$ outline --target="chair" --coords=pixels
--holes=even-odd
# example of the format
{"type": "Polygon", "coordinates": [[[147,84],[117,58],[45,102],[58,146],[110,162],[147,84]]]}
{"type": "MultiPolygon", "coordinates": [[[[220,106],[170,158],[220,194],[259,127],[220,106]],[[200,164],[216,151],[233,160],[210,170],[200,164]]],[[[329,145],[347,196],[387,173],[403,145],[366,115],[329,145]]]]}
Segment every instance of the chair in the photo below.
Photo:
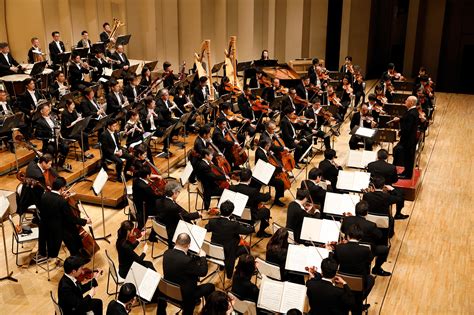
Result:
{"type": "Polygon", "coordinates": [[[234,293],[232,292],[228,292],[228,294],[234,301],[233,307],[234,311],[239,312],[237,313],[252,315],[256,315],[256,303],[251,301],[243,300],[234,293]]]}
{"type": "MultiPolygon", "coordinates": [[[[27,223],[28,221],[27,216],[28,214],[33,215],[35,214],[37,209],[35,204],[28,206],[27,210],[20,216],[20,224],[27,223]]],[[[23,183],[19,183],[16,188],[16,196],[17,204],[21,195],[23,186],[23,183]]]]}
{"type": "Polygon", "coordinates": [[[126,206],[124,209],[124,212],[127,216],[128,214],[128,220],[135,219],[132,221],[136,221],[137,219],[137,212],[136,207],[133,200],[132,201],[132,196],[127,194],[127,196],[126,197],[129,210],[127,213],[125,210],[126,206]]]}
{"type": "Polygon", "coordinates": [[[159,299],[165,300],[167,302],[179,308],[180,310],[178,313],[181,311],[182,305],[183,300],[180,286],[176,284],[166,280],[162,277],[158,285],[158,289],[161,294],[159,295],[159,299]]]}
{"type": "Polygon", "coordinates": [[[206,241],[204,241],[202,246],[202,250],[206,253],[206,257],[207,261],[216,265],[217,267],[215,271],[207,275],[203,280],[207,279],[210,277],[214,278],[215,275],[218,275],[221,281],[224,289],[225,285],[226,274],[224,271],[224,277],[222,278],[219,273],[221,268],[225,267],[225,261],[224,247],[220,245],[206,241]]]}
{"type": "Polygon", "coordinates": [[[125,281],[125,279],[121,278],[116,267],[114,262],[110,257],[107,250],[105,250],[105,252],[107,260],[109,266],[109,270],[107,280],[107,289],[106,291],[108,295],[115,295],[115,298],[117,298],[118,291],[119,285],[122,285],[125,281]],[[115,283],[116,287],[114,292],[109,292],[110,277],[113,277],[112,278],[115,283]]]}
{"type": "Polygon", "coordinates": [[[372,222],[376,224],[378,228],[383,229],[388,229],[390,223],[389,216],[385,215],[376,214],[372,213],[368,213],[366,217],[367,220],[372,222]]]}
{"type": "MultiPolygon", "coordinates": [[[[197,187],[196,192],[191,192],[197,194],[195,201],[195,207],[196,211],[199,211],[204,210],[204,197],[203,192],[204,190],[201,181],[197,180],[197,187]],[[197,205],[198,201],[198,196],[200,197],[202,201],[201,208],[198,209],[197,205]]],[[[212,205],[212,201],[215,200],[219,201],[220,197],[221,196],[211,196],[210,204],[211,203],[212,205]]]]}
{"type": "Polygon", "coordinates": [[[13,219],[11,215],[7,216],[11,224],[13,233],[12,238],[12,252],[16,257],[16,264],[19,268],[21,266],[18,261],[18,255],[24,253],[31,252],[32,249],[21,251],[19,251],[19,246],[22,245],[22,246],[27,243],[35,241],[38,241],[39,235],[39,231],[38,227],[35,227],[31,229],[32,233],[28,234],[18,234],[13,219]],[[14,250],[14,246],[16,242],[16,250],[14,250]]]}
{"type": "MultiPolygon", "coordinates": [[[[82,159],[86,159],[85,158],[83,152],[82,154],[82,158],[81,160],[78,155],[77,152],[77,148],[76,144],[78,144],[78,141],[74,139],[62,137],[62,134],[61,136],[66,144],[69,148],[73,147],[74,156],[77,162],[78,161],[82,161],[82,159]]],[[[83,139],[86,141],[88,141],[88,139],[83,139]]]]}
{"type": "MultiPolygon", "coordinates": [[[[152,229],[156,234],[158,242],[160,242],[168,246],[168,236],[166,227],[164,224],[157,222],[154,218],[152,221],[152,229]]],[[[153,259],[159,258],[159,257],[163,256],[164,252],[162,254],[155,256],[153,255],[155,242],[153,242],[152,245],[152,251],[151,255],[153,259]]]]}
{"type": "Polygon", "coordinates": [[[255,260],[256,261],[257,269],[260,275],[264,275],[275,280],[281,280],[281,271],[280,266],[257,257],[255,260]]]}
{"type": "MultiPolygon", "coordinates": [[[[364,280],[363,276],[359,275],[350,274],[339,272],[338,270],[337,275],[344,279],[347,283],[351,290],[352,291],[356,293],[360,293],[363,297],[365,294],[364,280]]],[[[366,298],[364,303],[364,300],[361,302],[365,304],[367,300],[367,296],[366,298]]],[[[368,314],[368,310],[366,310],[365,313],[368,314]]]]}
{"type": "Polygon", "coordinates": [[[55,315],[63,315],[63,312],[57,301],[55,299],[52,291],[50,291],[50,296],[53,303],[54,308],[55,312],[55,315]]]}
{"type": "MultiPolygon", "coordinates": [[[[252,221],[250,208],[244,208],[243,213],[242,211],[241,219],[247,221],[252,221]]],[[[250,247],[252,248],[262,241],[263,239],[264,238],[260,238],[256,243],[252,245],[252,234],[254,233],[252,233],[247,236],[250,238],[249,244],[250,242],[250,247]]],[[[254,223],[249,223],[252,224],[254,227],[255,231],[257,231],[260,223],[260,220],[256,220],[252,222],[254,223]]]]}
{"type": "MultiPolygon", "coordinates": [[[[288,243],[291,244],[297,244],[297,243],[294,239],[294,232],[292,230],[288,229],[287,228],[288,232],[288,243]]],[[[279,229],[283,227],[275,222],[273,222],[272,225],[273,234],[279,229]]]]}

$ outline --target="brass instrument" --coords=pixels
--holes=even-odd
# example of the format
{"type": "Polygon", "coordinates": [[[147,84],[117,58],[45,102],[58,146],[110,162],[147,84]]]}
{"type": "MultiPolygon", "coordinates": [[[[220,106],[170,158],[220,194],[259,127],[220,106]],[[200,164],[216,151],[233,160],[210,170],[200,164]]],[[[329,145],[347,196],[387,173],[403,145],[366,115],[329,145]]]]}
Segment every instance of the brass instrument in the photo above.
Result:
{"type": "Polygon", "coordinates": [[[46,54],[41,52],[38,47],[38,50],[33,50],[33,57],[34,63],[41,62],[45,60],[46,60],[46,54]]]}
{"type": "Polygon", "coordinates": [[[115,18],[113,18],[114,24],[111,32],[109,35],[109,39],[111,39],[111,40],[107,45],[107,49],[109,50],[113,49],[115,45],[115,38],[118,27],[125,26],[125,23],[121,22],[119,19],[115,18]],[[114,41],[114,42],[112,42],[112,38],[114,41]]]}

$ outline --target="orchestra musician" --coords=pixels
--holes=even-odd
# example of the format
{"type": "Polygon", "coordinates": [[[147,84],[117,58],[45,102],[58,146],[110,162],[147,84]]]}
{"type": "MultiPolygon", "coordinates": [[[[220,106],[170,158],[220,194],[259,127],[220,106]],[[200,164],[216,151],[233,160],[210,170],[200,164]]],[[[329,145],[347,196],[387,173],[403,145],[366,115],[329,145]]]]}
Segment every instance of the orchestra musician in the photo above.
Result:
{"type": "Polygon", "coordinates": [[[324,111],[320,103],[321,103],[319,98],[315,98],[313,101],[312,106],[308,107],[304,114],[305,117],[313,120],[308,126],[311,130],[313,137],[323,139],[324,145],[326,150],[331,149],[331,144],[330,135],[321,130],[324,125],[328,124],[330,119],[332,118],[330,114],[325,117],[324,111]]]}
{"type": "MultiPolygon", "coordinates": [[[[98,119],[104,117],[105,115],[105,110],[98,104],[96,99],[95,98],[95,93],[93,89],[89,87],[83,90],[84,97],[80,104],[79,108],[79,112],[81,112],[83,117],[90,117],[90,116],[94,119],[98,119]]],[[[92,126],[92,123],[88,124],[92,126]]]]}
{"type": "Polygon", "coordinates": [[[349,314],[349,310],[354,307],[355,301],[354,296],[347,282],[341,277],[337,275],[338,263],[331,258],[324,258],[321,263],[321,273],[317,272],[316,268],[309,268],[309,278],[306,283],[307,289],[307,295],[310,308],[309,315],[322,314],[349,314]]]}
{"type": "Polygon", "coordinates": [[[116,174],[118,182],[122,182],[121,176],[123,168],[123,163],[122,159],[125,159],[126,161],[124,172],[125,173],[127,172],[131,164],[131,155],[126,151],[121,149],[120,141],[118,136],[116,132],[119,128],[117,120],[113,119],[109,119],[107,123],[107,130],[103,132],[100,136],[100,140],[102,153],[102,162],[105,166],[105,160],[111,160],[116,166],[116,174]]]}
{"type": "Polygon", "coordinates": [[[387,65],[387,69],[382,75],[382,79],[384,82],[387,75],[390,79],[392,83],[396,80],[401,80],[401,81],[405,80],[405,79],[402,74],[399,73],[395,71],[395,65],[394,63],[390,63],[387,65]]]}
{"type": "Polygon", "coordinates": [[[398,143],[394,148],[394,158],[393,165],[404,165],[404,171],[399,176],[400,179],[412,178],[415,160],[416,149],[417,141],[418,141],[417,136],[418,127],[420,123],[419,113],[416,107],[417,99],[415,96],[410,96],[405,100],[405,105],[408,110],[401,118],[397,117],[393,118],[395,122],[400,121],[400,139],[398,143]]]}
{"type": "MultiPolygon", "coordinates": [[[[176,240],[176,244],[173,248],[166,251],[163,256],[163,275],[164,279],[180,286],[183,299],[182,304],[183,315],[192,315],[197,301],[203,297],[207,298],[215,289],[214,284],[210,283],[198,284],[199,278],[207,275],[208,271],[208,264],[206,258],[206,253],[201,249],[198,255],[188,255],[191,242],[191,237],[186,233],[180,233],[176,240]]],[[[160,299],[158,303],[157,315],[166,315],[166,308],[167,304],[165,300],[160,299]]]]}
{"type": "Polygon", "coordinates": [[[268,50],[264,49],[263,51],[262,49],[261,56],[260,60],[270,60],[269,55],[269,54],[268,50]]]}
{"type": "MultiPolygon", "coordinates": [[[[52,183],[46,183],[46,176],[56,177],[57,175],[56,171],[52,167],[53,159],[52,155],[48,154],[44,154],[39,157],[38,161],[32,160],[27,166],[25,174],[26,178],[29,178],[39,182],[42,185],[23,185],[20,196],[18,202],[18,207],[17,212],[21,215],[27,211],[29,206],[34,205],[39,209],[40,205],[41,198],[45,190],[44,186],[51,190],[51,187],[46,187],[52,183]]],[[[34,221],[38,220],[36,218],[34,221]]]]}
{"type": "Polygon", "coordinates": [[[95,55],[91,58],[90,59],[90,66],[97,69],[97,71],[93,71],[92,74],[92,81],[96,82],[100,82],[99,81],[100,78],[105,78],[104,68],[112,68],[111,61],[110,57],[108,60],[104,58],[104,53],[99,51],[95,53],[95,55]]]}
{"type": "Polygon", "coordinates": [[[106,315],[127,315],[131,309],[136,300],[137,291],[135,285],[132,283],[126,283],[121,286],[119,291],[117,300],[113,300],[109,302],[108,307],[107,305],[106,315]]]}
{"type": "MultiPolygon", "coordinates": [[[[199,85],[198,85],[194,88],[193,95],[193,101],[195,105],[196,108],[198,108],[202,105],[208,100],[210,93],[209,88],[207,84],[208,78],[205,76],[203,76],[199,78],[199,85]]],[[[205,115],[206,123],[207,121],[207,115],[205,115]]]]}
{"type": "Polygon", "coordinates": [[[26,88],[24,93],[21,97],[19,106],[21,111],[25,114],[25,123],[30,126],[35,114],[38,107],[38,102],[45,97],[36,89],[35,80],[32,78],[27,78],[24,82],[26,88]]]}
{"type": "Polygon", "coordinates": [[[133,196],[133,201],[135,205],[136,211],[136,217],[139,229],[142,229],[146,224],[148,217],[152,216],[156,216],[158,208],[156,207],[155,202],[157,196],[151,187],[149,179],[151,174],[151,170],[149,165],[142,165],[139,169],[135,170],[134,175],[132,186],[133,196]]]}
{"type": "MultiPolygon", "coordinates": [[[[194,156],[196,158],[202,158],[203,156],[203,152],[204,150],[209,148],[209,142],[211,142],[212,141],[211,136],[211,127],[208,125],[204,125],[203,127],[199,129],[198,135],[195,140],[194,143],[193,149],[195,153],[194,156]]],[[[194,166],[196,160],[190,159],[194,166]]]]}
{"type": "Polygon", "coordinates": [[[360,102],[364,103],[365,101],[365,88],[366,84],[363,77],[361,73],[355,73],[355,78],[352,84],[353,92],[354,97],[355,95],[354,106],[358,106],[360,102]]]}
{"type": "Polygon", "coordinates": [[[115,53],[112,54],[111,58],[117,61],[118,61],[118,63],[114,63],[113,67],[114,71],[116,69],[122,69],[127,72],[130,66],[130,63],[125,53],[124,54],[124,49],[123,45],[117,45],[115,53]]]}
{"type": "Polygon", "coordinates": [[[139,256],[134,250],[140,245],[140,242],[145,235],[145,231],[136,231],[133,222],[127,220],[122,222],[117,232],[117,240],[115,245],[118,255],[119,266],[118,267],[118,272],[119,276],[125,279],[133,263],[135,262],[149,269],[155,270],[152,262],[145,260],[148,249],[148,244],[144,241],[142,252],[139,256]]]}
{"type": "Polygon", "coordinates": [[[234,210],[234,205],[231,201],[227,200],[220,205],[220,217],[210,219],[208,223],[205,227],[207,231],[212,233],[210,242],[218,244],[224,247],[224,259],[226,275],[230,280],[232,277],[236,258],[243,254],[248,253],[249,249],[244,245],[240,245],[241,235],[247,235],[254,232],[254,226],[241,223],[230,218],[234,210]]]}
{"type": "Polygon", "coordinates": [[[371,273],[381,276],[388,276],[392,274],[382,269],[383,264],[387,259],[390,248],[388,245],[388,238],[383,236],[382,231],[378,228],[376,224],[366,219],[368,212],[369,206],[366,201],[362,200],[355,205],[355,216],[349,215],[344,217],[341,227],[341,232],[346,234],[351,226],[357,225],[361,228],[363,235],[360,241],[370,245],[373,255],[376,257],[374,266],[371,273]]]}
{"type": "MultiPolygon", "coordinates": [[[[173,110],[175,116],[180,117],[185,113],[191,111],[194,107],[194,105],[186,94],[184,87],[180,85],[178,85],[176,89],[176,93],[174,97],[173,101],[177,106],[178,107],[173,110]]],[[[191,116],[186,125],[186,130],[188,131],[194,129],[192,125],[194,123],[195,119],[191,116]]]]}
{"type": "Polygon", "coordinates": [[[246,207],[251,210],[251,217],[252,221],[260,220],[260,228],[256,235],[261,238],[266,238],[272,235],[264,231],[269,225],[270,214],[270,210],[264,206],[262,204],[270,200],[270,193],[263,193],[259,192],[259,189],[250,185],[252,178],[252,171],[247,168],[241,170],[240,177],[240,183],[236,185],[232,185],[228,188],[232,191],[240,193],[249,197],[247,201],[246,207]]]}
{"type": "Polygon", "coordinates": [[[91,83],[84,80],[84,74],[88,74],[90,70],[89,66],[86,62],[82,62],[80,55],[72,55],[70,64],[68,70],[69,76],[68,81],[71,86],[71,91],[83,90],[87,87],[92,85],[91,83]]]}
{"type": "Polygon", "coordinates": [[[316,210],[310,202],[308,190],[298,189],[296,195],[296,199],[289,203],[287,211],[286,224],[286,228],[294,232],[295,242],[302,243],[300,238],[304,217],[312,217],[319,218],[320,214],[319,210],[316,210]]]}
{"type": "MultiPolygon", "coordinates": [[[[177,105],[170,100],[169,95],[169,91],[166,89],[161,89],[158,94],[159,98],[156,103],[156,107],[155,111],[158,115],[157,120],[160,127],[165,130],[169,127],[176,123],[176,119],[172,117],[172,110],[177,108],[177,105]]],[[[169,144],[172,142],[173,136],[177,135],[178,130],[174,130],[169,136],[167,140],[166,138],[163,143],[163,152],[167,155],[171,155],[171,152],[169,152],[169,144]]]]}
{"type": "MultiPolygon", "coordinates": [[[[362,104],[358,112],[354,113],[351,120],[350,126],[350,130],[358,126],[370,129],[374,129],[377,125],[376,118],[374,118],[368,108],[367,104],[362,104]]],[[[374,139],[370,138],[363,137],[357,136],[354,132],[351,136],[349,142],[349,146],[351,150],[357,150],[359,147],[359,142],[363,140],[365,150],[372,151],[374,143],[374,139]]],[[[374,110],[372,113],[376,113],[374,110]]]]}
{"type": "Polygon", "coordinates": [[[329,85],[327,88],[328,104],[332,107],[336,107],[337,109],[337,113],[333,116],[338,120],[336,121],[342,122],[344,119],[345,114],[347,110],[341,102],[341,99],[338,98],[333,86],[329,85]]]}
{"type": "Polygon", "coordinates": [[[269,262],[279,266],[280,270],[281,280],[284,281],[288,281],[291,276],[289,272],[285,270],[285,266],[287,258],[289,244],[288,239],[289,234],[287,229],[281,226],[273,235],[268,242],[266,248],[265,259],[269,262]]]}
{"type": "Polygon", "coordinates": [[[34,125],[35,129],[35,134],[37,138],[41,139],[43,143],[42,148],[42,153],[49,153],[54,156],[58,153],[58,167],[63,170],[70,172],[72,171],[72,167],[68,164],[65,163],[69,150],[68,145],[63,141],[62,137],[58,134],[60,130],[59,122],[55,118],[51,116],[51,108],[48,102],[39,106],[40,117],[36,120],[34,125]]]}
{"type": "Polygon", "coordinates": [[[127,98],[129,103],[131,104],[135,104],[138,100],[138,96],[140,92],[139,88],[139,84],[140,80],[135,74],[131,74],[129,78],[129,84],[126,84],[123,90],[123,95],[127,98]]]}
{"type": "Polygon", "coordinates": [[[1,42],[0,45],[0,52],[1,50],[0,59],[0,76],[4,76],[9,75],[20,73],[22,72],[22,68],[20,64],[14,59],[10,52],[9,44],[5,42],[1,42]]]}
{"type": "Polygon", "coordinates": [[[51,85],[50,87],[51,95],[57,99],[55,100],[60,100],[63,96],[70,92],[70,88],[67,84],[66,78],[63,72],[59,71],[55,73],[55,80],[51,85]]]}
{"type": "Polygon", "coordinates": [[[217,147],[224,155],[229,163],[234,163],[232,154],[231,149],[235,142],[226,139],[226,135],[228,131],[226,118],[222,117],[218,117],[216,121],[216,126],[214,129],[212,136],[212,141],[217,147]]]}
{"type": "Polygon", "coordinates": [[[342,170],[342,167],[337,164],[335,160],[336,156],[336,151],[332,149],[324,151],[324,160],[320,162],[318,167],[323,173],[323,180],[327,180],[331,183],[331,187],[334,192],[338,192],[336,187],[339,170],[342,170]]]}
{"type": "Polygon", "coordinates": [[[353,292],[355,297],[356,302],[354,306],[351,310],[351,314],[360,314],[370,306],[369,304],[363,305],[362,303],[371,291],[375,283],[375,279],[370,273],[370,266],[373,259],[373,255],[369,247],[360,245],[360,241],[364,235],[362,229],[356,224],[348,228],[346,236],[346,241],[335,245],[328,245],[327,248],[332,248],[333,252],[329,254],[339,265],[339,271],[348,274],[362,276],[364,280],[364,288],[362,292],[353,292]]]}
{"type": "Polygon", "coordinates": [[[163,76],[164,80],[163,81],[163,87],[167,89],[171,89],[174,85],[176,80],[177,80],[176,76],[174,75],[172,70],[171,69],[172,64],[170,62],[166,61],[163,64],[163,71],[164,69],[163,76]]]}
{"type": "Polygon", "coordinates": [[[310,80],[310,83],[314,85],[315,86],[320,86],[321,88],[321,84],[320,82],[317,74],[316,69],[319,64],[319,59],[317,58],[313,58],[312,60],[312,64],[308,69],[307,77],[308,76],[310,80]]]}
{"type": "Polygon", "coordinates": [[[354,67],[352,63],[352,57],[350,56],[346,56],[344,60],[344,64],[341,66],[340,71],[343,75],[343,77],[348,77],[350,83],[354,81],[354,67]]]}
{"type": "Polygon", "coordinates": [[[103,32],[101,32],[99,36],[101,42],[106,44],[110,42],[111,42],[115,43],[115,39],[112,37],[111,36],[112,31],[109,23],[108,22],[104,22],[102,26],[103,26],[103,32]]]}
{"type": "Polygon", "coordinates": [[[387,103],[393,103],[393,93],[394,89],[392,83],[392,78],[388,74],[384,77],[383,78],[383,82],[381,86],[383,89],[383,95],[385,98],[387,103]]]}
{"type": "Polygon", "coordinates": [[[41,50],[39,38],[35,37],[34,36],[31,40],[32,47],[29,49],[27,55],[28,59],[27,59],[29,64],[33,64],[39,60],[42,59],[44,60],[42,51],[41,50]],[[41,58],[39,57],[40,55],[41,57],[41,58]]]}
{"type": "Polygon", "coordinates": [[[341,113],[342,117],[345,117],[347,110],[351,103],[351,99],[353,95],[353,91],[352,84],[349,76],[348,78],[347,76],[343,78],[342,83],[342,87],[343,91],[342,96],[340,102],[341,103],[343,107],[343,111],[341,113]]]}
{"type": "Polygon", "coordinates": [[[238,262],[235,269],[234,275],[232,279],[232,285],[231,292],[236,294],[240,299],[247,301],[257,302],[259,294],[259,290],[258,286],[251,281],[252,278],[256,271],[257,272],[255,259],[252,255],[248,254],[242,254],[239,258],[238,262]]]}
{"type": "Polygon", "coordinates": [[[274,78],[272,81],[272,85],[268,87],[265,87],[262,91],[262,98],[270,104],[273,104],[273,102],[276,98],[284,95],[286,91],[286,90],[282,88],[280,84],[280,80],[278,78],[274,78]]]}
{"type": "Polygon", "coordinates": [[[377,153],[377,161],[370,162],[367,166],[368,171],[372,177],[376,176],[380,176],[384,178],[386,185],[392,185],[398,181],[398,176],[396,166],[387,162],[389,155],[388,151],[384,149],[380,149],[377,153]]]}
{"type": "Polygon", "coordinates": [[[286,145],[290,149],[295,149],[294,158],[296,162],[295,168],[299,168],[298,163],[301,162],[305,162],[300,160],[302,156],[306,151],[309,148],[310,144],[305,138],[299,139],[295,129],[303,129],[304,126],[299,124],[293,124],[290,118],[294,114],[294,110],[288,108],[284,110],[284,115],[280,122],[281,136],[286,145]]]}
{"type": "Polygon", "coordinates": [[[110,86],[110,92],[107,96],[106,101],[107,101],[106,114],[116,118],[119,113],[124,112],[124,107],[129,105],[128,101],[121,92],[121,88],[119,82],[116,80],[112,80],[109,82],[110,86]]]}
{"type": "Polygon", "coordinates": [[[44,237],[45,245],[40,242],[39,249],[39,254],[44,257],[54,258],[58,256],[63,240],[71,256],[81,255],[84,257],[90,257],[84,250],[77,226],[83,226],[92,224],[91,218],[83,219],[73,214],[72,210],[67,200],[66,181],[63,177],[56,177],[52,184],[51,191],[45,191],[41,198],[40,205],[38,209],[41,217],[40,224],[40,232],[44,237]]]}
{"type": "Polygon", "coordinates": [[[418,100],[417,105],[422,108],[421,109],[424,114],[425,118],[427,120],[431,119],[434,108],[432,101],[432,99],[426,94],[424,89],[423,88],[419,88],[416,93],[417,99],[418,100]]]}
{"type": "Polygon", "coordinates": [[[64,274],[59,282],[58,289],[58,303],[64,315],[74,315],[85,314],[90,311],[92,311],[94,315],[103,315],[103,304],[102,300],[94,298],[98,284],[97,280],[102,272],[100,271],[93,271],[93,276],[91,280],[85,283],[81,283],[77,280],[83,275],[84,271],[83,266],[89,261],[79,256],[69,256],[64,262],[64,274]],[[88,292],[89,292],[87,296],[83,295],[88,292]]]}
{"type": "Polygon", "coordinates": [[[85,30],[81,32],[81,40],[77,43],[76,48],[87,48],[88,53],[90,53],[90,49],[92,45],[91,41],[90,41],[88,32],[85,30]]]}
{"type": "MultiPolygon", "coordinates": [[[[4,123],[4,119],[8,116],[13,115],[13,111],[11,107],[10,103],[7,98],[7,92],[4,90],[0,90],[0,127],[1,129],[4,123]]],[[[0,133],[0,137],[3,138],[3,142],[4,142],[6,147],[8,147],[11,153],[14,153],[15,151],[14,145],[12,139],[12,132],[10,131],[6,131],[8,132],[0,133]]],[[[23,129],[25,128],[20,128],[23,129]]]]}
{"type": "Polygon", "coordinates": [[[196,162],[195,169],[195,173],[198,180],[202,183],[203,189],[203,195],[204,209],[207,210],[209,209],[211,196],[222,196],[223,188],[219,187],[217,181],[225,181],[229,179],[224,173],[218,174],[213,173],[212,168],[215,168],[219,166],[213,165],[212,161],[214,153],[208,149],[204,149],[201,153],[202,158],[196,162]]]}
{"type": "Polygon", "coordinates": [[[326,195],[327,190],[328,192],[328,186],[331,183],[322,179],[324,173],[320,169],[316,168],[312,168],[308,174],[308,179],[301,182],[300,190],[307,190],[310,194],[312,203],[319,205],[321,213],[323,212],[326,195]]]}
{"type": "Polygon", "coordinates": [[[126,144],[127,148],[134,147],[139,144],[143,143],[144,138],[143,137],[145,132],[144,128],[140,119],[139,113],[134,109],[129,112],[130,117],[125,125],[124,130],[124,134],[126,137],[126,144]]]}
{"type": "Polygon", "coordinates": [[[82,134],[71,135],[72,130],[73,131],[75,123],[83,119],[81,114],[78,113],[75,109],[75,104],[72,100],[68,99],[65,104],[65,108],[62,112],[61,117],[61,134],[64,138],[69,139],[73,139],[77,141],[83,150],[83,157],[86,159],[91,159],[95,156],[92,154],[87,152],[89,149],[89,143],[88,139],[89,135],[86,131],[83,131],[82,134]]]}
{"type": "Polygon", "coordinates": [[[159,209],[156,216],[157,221],[158,221],[166,226],[167,233],[168,239],[168,248],[172,249],[173,245],[173,241],[172,241],[175,231],[180,220],[182,220],[191,223],[192,220],[196,220],[202,218],[198,211],[191,213],[187,211],[176,202],[181,190],[181,187],[179,183],[175,181],[169,181],[165,187],[165,197],[156,199],[156,209],[159,209]]]}
{"type": "Polygon", "coordinates": [[[59,58],[59,54],[63,53],[66,51],[64,43],[60,40],[60,33],[57,31],[53,31],[52,34],[53,41],[49,43],[49,45],[50,59],[55,69],[58,69],[59,62],[60,62],[59,58]]]}
{"type": "Polygon", "coordinates": [[[392,217],[390,206],[393,204],[396,204],[396,213],[393,219],[400,220],[406,219],[410,216],[402,214],[402,210],[404,206],[404,201],[403,194],[399,193],[391,193],[394,189],[391,185],[386,185],[384,177],[375,175],[372,179],[370,188],[368,192],[363,196],[363,200],[367,201],[369,205],[369,212],[374,213],[378,213],[382,215],[386,215],[392,217]]]}
{"type": "Polygon", "coordinates": [[[140,87],[144,89],[145,88],[149,87],[152,83],[151,76],[151,72],[149,68],[145,66],[142,70],[141,72],[141,76],[140,87]]]}

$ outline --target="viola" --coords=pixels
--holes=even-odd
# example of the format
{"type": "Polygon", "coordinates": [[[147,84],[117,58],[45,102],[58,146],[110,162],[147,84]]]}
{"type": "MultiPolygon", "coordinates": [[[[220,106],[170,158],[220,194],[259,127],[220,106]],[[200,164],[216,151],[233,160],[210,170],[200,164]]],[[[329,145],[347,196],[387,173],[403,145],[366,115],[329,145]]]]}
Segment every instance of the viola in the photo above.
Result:
{"type": "Polygon", "coordinates": [[[242,92],[240,88],[236,85],[234,85],[229,82],[228,82],[224,84],[224,89],[229,92],[236,94],[241,94],[242,92]]]}
{"type": "Polygon", "coordinates": [[[341,102],[340,104],[340,100],[337,96],[336,93],[332,92],[334,93],[328,95],[328,99],[330,103],[335,104],[333,105],[340,107],[338,106],[342,106],[341,102]]]}
{"type": "Polygon", "coordinates": [[[132,229],[128,239],[132,244],[137,242],[142,236],[142,230],[139,229],[135,227],[135,228],[132,229]]]}
{"type": "Polygon", "coordinates": [[[257,99],[255,101],[251,101],[252,105],[252,110],[255,111],[264,113],[268,113],[270,108],[266,101],[265,101],[258,96],[257,95],[257,99]]]}
{"type": "Polygon", "coordinates": [[[161,173],[157,167],[147,159],[145,159],[145,162],[149,165],[152,174],[160,176],[159,178],[155,178],[151,180],[149,185],[157,196],[164,196],[165,192],[165,187],[167,183],[167,180],[163,178],[161,173]]]}
{"type": "Polygon", "coordinates": [[[87,280],[92,280],[93,276],[94,278],[94,273],[98,272],[101,276],[103,274],[103,270],[95,269],[93,270],[89,268],[83,268],[83,272],[75,279],[80,283],[81,283],[87,280]]]}

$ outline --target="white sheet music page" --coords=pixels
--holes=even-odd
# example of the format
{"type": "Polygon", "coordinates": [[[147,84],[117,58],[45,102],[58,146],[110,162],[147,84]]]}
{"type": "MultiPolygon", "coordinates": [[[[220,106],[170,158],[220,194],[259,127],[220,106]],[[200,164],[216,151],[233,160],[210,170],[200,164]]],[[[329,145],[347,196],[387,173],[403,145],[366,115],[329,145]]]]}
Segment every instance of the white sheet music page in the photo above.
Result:
{"type": "Polygon", "coordinates": [[[252,171],[252,177],[253,177],[262,183],[266,185],[268,185],[269,182],[276,168],[272,165],[260,159],[259,159],[256,164],[252,171]]]}
{"type": "Polygon", "coordinates": [[[308,240],[314,242],[321,243],[325,244],[332,241],[338,241],[339,237],[340,223],[332,220],[322,219],[324,220],[319,219],[304,217],[303,224],[301,233],[300,238],[304,240],[308,240]]]}
{"type": "Polygon", "coordinates": [[[306,217],[303,219],[302,230],[301,228],[300,238],[304,240],[310,240],[308,241],[318,242],[322,223],[322,220],[320,219],[306,217]]]}
{"type": "Polygon", "coordinates": [[[328,250],[324,248],[319,248],[312,246],[308,246],[289,244],[285,268],[287,270],[295,271],[303,273],[308,273],[305,269],[305,267],[310,267],[314,266],[320,269],[322,259],[327,258],[329,254],[328,250]]]}
{"type": "Polygon", "coordinates": [[[220,209],[221,204],[227,200],[231,201],[234,205],[234,209],[233,214],[237,216],[241,217],[244,209],[246,205],[249,198],[248,196],[243,194],[226,189],[224,189],[223,193],[219,201],[218,206],[220,209]]]}
{"type": "Polygon", "coordinates": [[[108,175],[104,168],[101,168],[101,169],[98,174],[93,183],[92,188],[96,195],[99,195],[108,179],[108,175]]]}
{"type": "Polygon", "coordinates": [[[273,279],[280,279],[281,275],[279,266],[275,265],[276,266],[271,265],[268,263],[257,257],[256,259],[257,267],[258,271],[262,274],[267,276],[273,279]]]}
{"type": "Polygon", "coordinates": [[[333,220],[328,220],[324,219],[322,223],[320,235],[320,242],[325,244],[331,242],[336,242],[340,239],[339,238],[341,223],[333,220]]]}
{"type": "Polygon", "coordinates": [[[137,290],[137,295],[146,300],[150,302],[154,294],[161,278],[160,274],[153,270],[145,267],[141,265],[134,261],[126,277],[125,282],[128,283],[132,283],[136,286],[137,290]]]}
{"type": "Polygon", "coordinates": [[[183,187],[188,181],[190,176],[193,170],[193,166],[192,166],[190,161],[189,160],[186,164],[186,166],[180,177],[180,182],[183,187]]]}
{"type": "Polygon", "coordinates": [[[175,231],[173,238],[173,242],[175,242],[179,234],[184,233],[188,234],[191,238],[190,250],[196,253],[199,253],[206,236],[207,231],[205,228],[180,220],[175,231]]]}
{"type": "Polygon", "coordinates": [[[355,215],[355,205],[360,201],[360,197],[358,195],[344,194],[340,194],[328,192],[327,191],[326,195],[323,212],[327,214],[333,214],[342,216],[344,212],[349,212],[355,215]]]}
{"type": "Polygon", "coordinates": [[[376,131],[375,129],[367,128],[363,127],[359,127],[356,132],[355,135],[369,138],[373,137],[376,131]]]}
{"type": "Polygon", "coordinates": [[[336,187],[339,189],[359,192],[363,189],[368,188],[370,181],[370,173],[365,172],[353,171],[339,171],[338,176],[336,187]]]}
{"type": "Polygon", "coordinates": [[[348,167],[360,168],[364,168],[361,166],[362,162],[363,151],[355,150],[350,150],[349,152],[347,164],[348,167]]]}
{"type": "Polygon", "coordinates": [[[279,312],[284,288],[284,283],[279,281],[273,280],[263,276],[262,281],[260,287],[258,300],[257,305],[258,307],[275,312],[279,312]]]}
{"type": "Polygon", "coordinates": [[[304,311],[304,307],[306,295],[306,286],[289,282],[285,282],[284,285],[283,296],[280,307],[280,312],[285,313],[289,310],[295,308],[302,312],[304,311]]]}

